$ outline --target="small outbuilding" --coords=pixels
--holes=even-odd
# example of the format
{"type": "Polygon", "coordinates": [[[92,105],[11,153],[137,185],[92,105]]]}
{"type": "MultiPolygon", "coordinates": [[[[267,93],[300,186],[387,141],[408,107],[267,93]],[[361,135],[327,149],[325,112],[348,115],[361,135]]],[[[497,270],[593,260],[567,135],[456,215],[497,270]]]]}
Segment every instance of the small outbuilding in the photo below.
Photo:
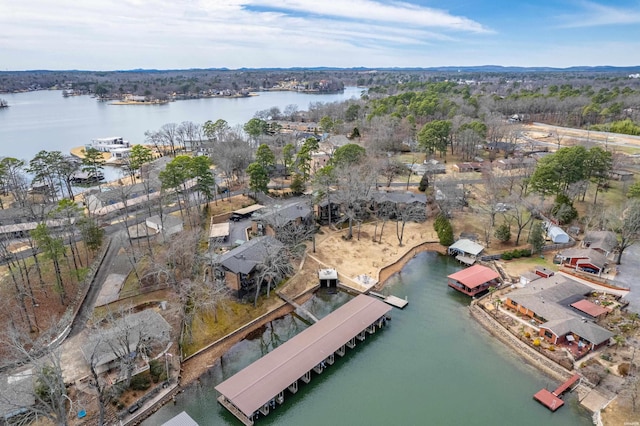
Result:
{"type": "Polygon", "coordinates": [[[555,225],[550,225],[547,230],[547,235],[551,241],[555,244],[562,244],[570,242],[570,236],[563,230],[559,227],[555,225]]]}
{"type": "Polygon", "coordinates": [[[183,224],[180,218],[175,216],[169,215],[163,216],[155,215],[146,219],[146,223],[147,227],[155,231],[155,233],[162,233],[165,238],[172,235],[182,231],[183,229],[183,224]]]}
{"type": "Polygon", "coordinates": [[[218,243],[222,243],[227,242],[230,234],[230,226],[229,222],[219,223],[213,223],[213,217],[210,225],[209,242],[209,247],[218,243]]]}
{"type": "Polygon", "coordinates": [[[338,281],[338,275],[336,269],[319,269],[319,279],[321,288],[336,288],[338,281]]]}
{"type": "Polygon", "coordinates": [[[461,238],[448,248],[449,255],[455,256],[458,261],[465,264],[470,265],[474,264],[478,255],[484,250],[483,246],[471,240],[467,239],[461,238]]]}

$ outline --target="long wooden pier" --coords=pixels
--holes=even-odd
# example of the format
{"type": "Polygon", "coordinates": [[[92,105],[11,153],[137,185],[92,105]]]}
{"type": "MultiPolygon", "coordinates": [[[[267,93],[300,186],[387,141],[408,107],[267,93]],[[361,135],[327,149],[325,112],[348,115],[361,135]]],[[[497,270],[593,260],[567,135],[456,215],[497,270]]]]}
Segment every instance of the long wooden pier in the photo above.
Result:
{"type": "Polygon", "coordinates": [[[580,380],[581,376],[578,374],[574,374],[573,376],[561,384],[552,392],[546,389],[542,389],[534,395],[534,399],[542,404],[552,411],[555,411],[563,405],[564,405],[564,401],[560,398],[562,394],[570,390],[574,384],[580,380]]]}
{"type": "Polygon", "coordinates": [[[376,299],[365,295],[359,295],[280,346],[215,387],[219,396],[216,400],[246,425],[252,425],[257,417],[264,416],[284,402],[285,391],[297,393],[299,382],[309,383],[312,378],[312,373],[321,374],[323,370],[334,363],[335,355],[344,356],[347,348],[354,348],[357,341],[364,341],[367,334],[372,334],[387,323],[387,313],[393,308],[376,299]]]}

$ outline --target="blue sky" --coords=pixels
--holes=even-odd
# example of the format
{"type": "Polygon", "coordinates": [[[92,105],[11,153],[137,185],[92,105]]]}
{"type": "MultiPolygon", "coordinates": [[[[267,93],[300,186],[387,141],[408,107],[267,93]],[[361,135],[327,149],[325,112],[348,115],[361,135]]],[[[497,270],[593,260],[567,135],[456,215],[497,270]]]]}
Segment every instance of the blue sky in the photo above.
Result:
{"type": "Polygon", "coordinates": [[[142,68],[281,67],[335,66],[340,67],[412,67],[491,65],[520,66],[640,65],[640,0],[491,0],[411,0],[399,2],[383,0],[0,0],[0,70],[51,69],[109,70],[142,68]]]}

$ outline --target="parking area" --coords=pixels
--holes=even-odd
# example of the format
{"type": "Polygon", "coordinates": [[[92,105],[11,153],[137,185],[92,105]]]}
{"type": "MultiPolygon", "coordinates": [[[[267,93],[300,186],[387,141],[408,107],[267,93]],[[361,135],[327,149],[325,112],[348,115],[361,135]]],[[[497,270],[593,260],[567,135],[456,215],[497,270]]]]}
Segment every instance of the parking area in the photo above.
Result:
{"type": "Polygon", "coordinates": [[[625,297],[630,303],[628,309],[633,312],[640,312],[640,280],[637,279],[640,277],[640,262],[638,261],[640,258],[640,244],[636,243],[625,250],[623,254],[621,265],[618,265],[618,273],[615,278],[615,282],[624,287],[630,288],[630,293],[625,297]]]}

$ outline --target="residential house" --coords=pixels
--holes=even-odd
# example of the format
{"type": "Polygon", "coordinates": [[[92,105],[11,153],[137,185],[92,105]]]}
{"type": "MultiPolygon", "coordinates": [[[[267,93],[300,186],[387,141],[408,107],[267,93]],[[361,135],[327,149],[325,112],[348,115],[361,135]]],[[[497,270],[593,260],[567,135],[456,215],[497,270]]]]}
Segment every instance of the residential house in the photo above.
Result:
{"type": "Polygon", "coordinates": [[[588,231],[585,235],[581,244],[583,248],[590,248],[599,252],[607,257],[618,247],[618,241],[615,233],[611,231],[588,231]]]}
{"type": "Polygon", "coordinates": [[[131,146],[129,142],[125,140],[121,137],[109,137],[105,138],[101,138],[93,139],[90,143],[86,145],[86,149],[92,148],[97,150],[101,152],[112,152],[115,150],[130,149],[131,146]]]}
{"type": "Polygon", "coordinates": [[[138,183],[136,184],[112,188],[90,194],[85,197],[85,204],[92,212],[110,205],[121,203],[124,199],[129,200],[155,193],[158,189],[145,183],[138,183]]]}
{"type": "Polygon", "coordinates": [[[492,164],[496,167],[503,170],[512,170],[526,168],[530,167],[533,168],[537,163],[535,159],[528,157],[518,157],[514,158],[501,159],[497,160],[492,164]]]}
{"type": "Polygon", "coordinates": [[[608,264],[608,260],[605,255],[595,249],[589,248],[585,249],[579,248],[573,248],[560,251],[557,255],[563,265],[573,267],[577,271],[582,271],[599,275],[604,272],[605,268],[608,264]]]}
{"type": "Polygon", "coordinates": [[[278,250],[283,246],[280,242],[271,236],[267,235],[268,236],[256,237],[221,255],[214,255],[213,262],[218,265],[214,271],[216,278],[224,280],[228,288],[236,292],[237,297],[242,297],[255,287],[257,269],[263,262],[267,255],[268,251],[278,250]]]}
{"type": "Polygon", "coordinates": [[[482,163],[476,162],[466,162],[462,163],[458,163],[453,166],[454,170],[461,173],[476,172],[481,170],[482,168],[482,163]]]}
{"type": "Polygon", "coordinates": [[[613,333],[584,318],[582,310],[591,310],[590,306],[582,302],[592,292],[592,288],[576,281],[567,276],[557,274],[548,278],[542,278],[523,288],[514,291],[508,294],[504,306],[532,319],[539,330],[539,336],[555,345],[573,346],[571,351],[578,359],[590,351],[607,344],[613,333]]]}
{"type": "Polygon", "coordinates": [[[372,195],[374,206],[374,210],[379,214],[386,214],[392,219],[396,219],[396,212],[401,209],[415,207],[415,221],[422,221],[426,220],[426,212],[427,198],[424,193],[416,193],[408,191],[374,191],[372,195]]]}
{"type": "Polygon", "coordinates": [[[500,276],[497,272],[487,267],[480,265],[474,265],[448,276],[448,286],[462,293],[472,297],[488,290],[491,286],[496,288],[501,285],[500,276]]]}
{"type": "Polygon", "coordinates": [[[621,170],[617,169],[619,170],[612,170],[609,174],[610,178],[614,180],[624,181],[628,181],[633,179],[634,174],[632,172],[621,170]]]}
{"type": "Polygon", "coordinates": [[[180,232],[183,230],[183,223],[181,218],[173,215],[163,215],[162,217],[159,215],[155,215],[146,219],[145,222],[148,228],[152,229],[156,234],[161,232],[163,239],[180,232]]]}
{"type": "Polygon", "coordinates": [[[26,412],[36,403],[35,394],[36,376],[33,370],[30,368],[17,372],[0,375],[0,418],[4,420],[3,424],[13,424],[8,420],[26,412]]]}
{"type": "Polygon", "coordinates": [[[307,202],[298,202],[284,206],[275,206],[265,211],[259,215],[254,215],[251,228],[253,233],[259,236],[266,235],[275,236],[279,229],[290,226],[312,226],[313,222],[313,213],[307,202]]]}
{"type": "Polygon", "coordinates": [[[481,245],[471,240],[467,239],[461,238],[448,248],[448,254],[456,257],[457,260],[468,265],[472,265],[476,260],[479,254],[484,250],[484,246],[481,245]]]}
{"type": "MultiPolygon", "coordinates": [[[[130,314],[118,320],[108,328],[101,332],[92,334],[87,342],[81,349],[86,361],[90,364],[93,362],[97,372],[101,374],[120,366],[122,357],[137,357],[140,351],[145,352],[145,357],[142,357],[143,363],[147,364],[147,357],[161,352],[165,345],[170,339],[171,327],[159,313],[151,309],[147,309],[140,312],[130,314]]],[[[124,378],[121,371],[120,379],[124,378]]],[[[144,365],[141,369],[145,369],[144,365]]]]}
{"type": "Polygon", "coordinates": [[[330,202],[325,196],[322,200],[315,204],[315,211],[316,219],[322,224],[335,223],[339,219],[340,215],[340,205],[334,202],[330,202]]]}

